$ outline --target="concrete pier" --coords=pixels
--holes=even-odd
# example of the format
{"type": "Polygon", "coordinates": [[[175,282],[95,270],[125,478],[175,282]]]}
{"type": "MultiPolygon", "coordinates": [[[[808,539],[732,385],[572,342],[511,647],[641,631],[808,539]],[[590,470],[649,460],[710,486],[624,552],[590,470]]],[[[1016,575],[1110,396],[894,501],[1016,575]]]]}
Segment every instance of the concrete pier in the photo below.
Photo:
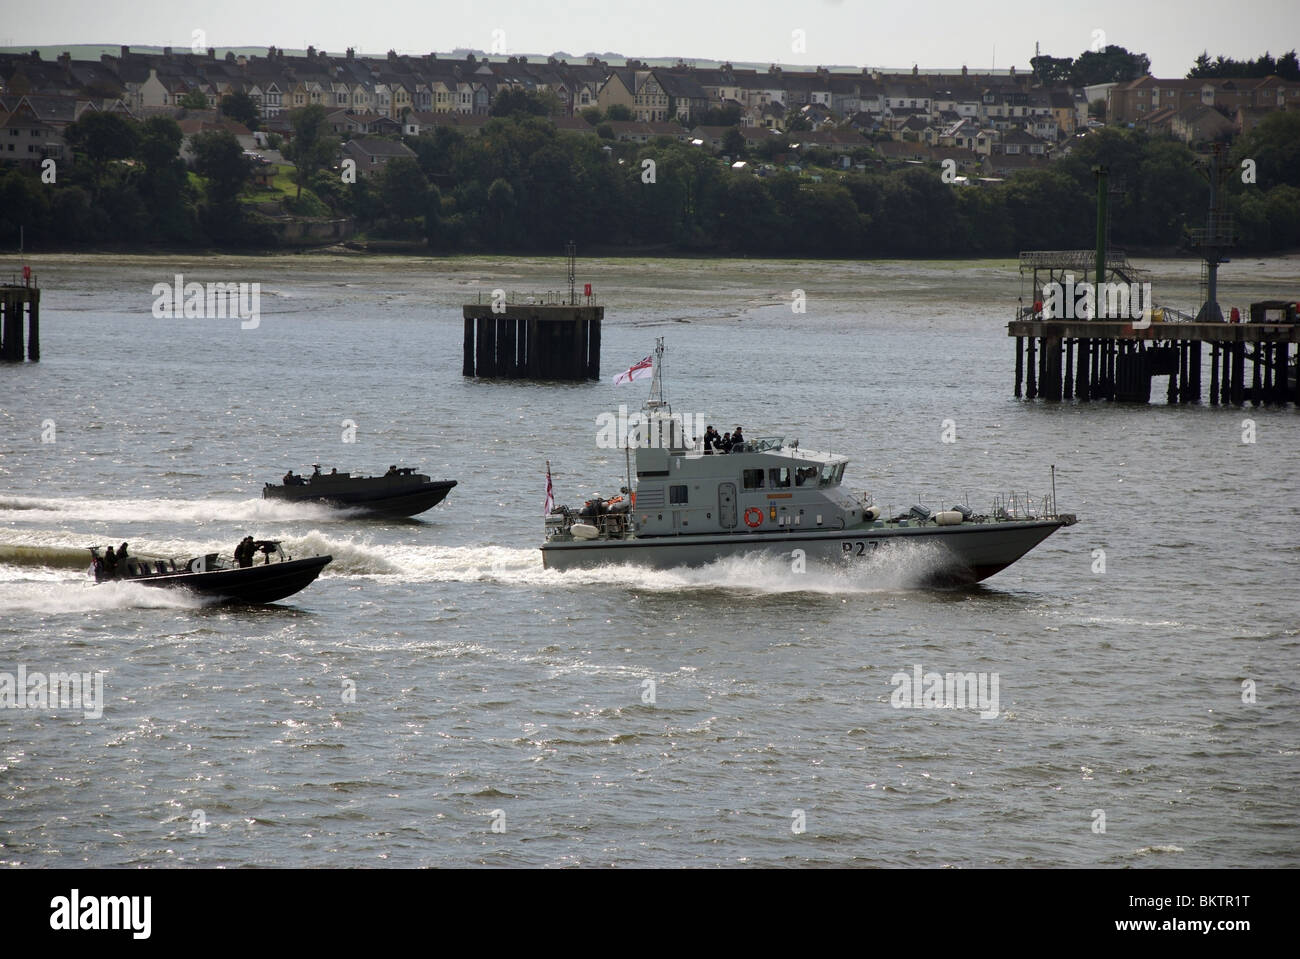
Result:
{"type": "Polygon", "coordinates": [[[600,350],[603,307],[556,302],[489,302],[463,305],[464,331],[462,371],[464,376],[565,380],[575,381],[600,379],[600,350]]]}
{"type": "Polygon", "coordinates": [[[40,291],[33,280],[23,283],[0,284],[0,361],[22,362],[24,350],[24,319],[27,327],[27,358],[33,362],[40,360],[39,318],[40,291]]]}

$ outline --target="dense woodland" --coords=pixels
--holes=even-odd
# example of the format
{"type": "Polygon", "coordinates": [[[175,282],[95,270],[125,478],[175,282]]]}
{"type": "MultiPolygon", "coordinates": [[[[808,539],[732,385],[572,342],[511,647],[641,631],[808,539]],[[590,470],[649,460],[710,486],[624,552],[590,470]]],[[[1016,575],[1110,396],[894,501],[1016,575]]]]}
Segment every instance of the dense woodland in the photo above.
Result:
{"type": "MultiPolygon", "coordinates": [[[[530,116],[525,105],[511,116],[492,119],[475,138],[447,129],[407,140],[418,159],[393,159],[379,176],[346,184],[333,164],[336,147],[315,116],[295,117],[294,158],[301,183],[275,195],[292,214],[353,217],[368,237],[425,241],[432,253],[558,253],[571,238],[589,252],[838,257],[951,257],[1015,255],[1019,250],[1088,247],[1095,234],[1095,164],[1105,164],[1124,193],[1112,202],[1112,244],[1129,250],[1170,251],[1180,246],[1188,230],[1204,223],[1209,188],[1196,155],[1177,140],[1109,127],[1076,139],[1071,154],[990,187],[945,184],[938,165],[884,165],[866,140],[856,154],[869,165],[866,172],[833,170],[830,154],[800,157],[805,171],[821,174],[821,182],[784,170],[767,177],[734,172],[709,153],[665,138],[650,144],[628,144],[557,129],[546,117],[530,116]],[[645,158],[655,160],[654,183],[642,182],[645,158]]],[[[0,175],[0,248],[17,249],[21,225],[27,250],[78,248],[274,248],[276,236],[254,205],[268,196],[250,187],[248,161],[230,133],[206,133],[195,138],[196,164],[191,170],[177,156],[182,134],[174,119],[156,117],[139,124],[112,114],[90,114],[68,129],[79,162],[59,168],[56,183],[43,183],[39,172],[10,169],[0,175]]],[[[1244,251],[1265,252],[1300,248],[1300,114],[1278,111],[1232,145],[1228,200],[1244,251]],[[1255,183],[1243,183],[1239,170],[1247,157],[1255,162],[1255,183]]],[[[777,141],[752,158],[761,163],[785,148],[777,141]]]]}

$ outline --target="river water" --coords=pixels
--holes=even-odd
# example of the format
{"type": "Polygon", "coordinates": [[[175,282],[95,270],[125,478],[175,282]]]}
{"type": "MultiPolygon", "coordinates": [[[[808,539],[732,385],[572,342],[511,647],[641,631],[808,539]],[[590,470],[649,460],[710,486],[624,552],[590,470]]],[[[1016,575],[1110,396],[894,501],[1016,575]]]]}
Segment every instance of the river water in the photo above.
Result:
{"type": "MultiPolygon", "coordinates": [[[[0,368],[0,674],[70,671],[102,676],[102,711],[27,702],[0,712],[0,864],[33,866],[450,865],[1297,866],[1296,796],[1300,794],[1296,571],[1300,553],[1300,413],[1286,410],[1164,406],[1162,378],[1149,408],[1013,400],[1013,347],[1004,330],[1022,288],[1014,263],[605,260],[578,264],[606,308],[601,383],[492,382],[462,379],[460,304],[492,290],[543,291],[565,286],[562,260],[376,258],[321,255],[264,257],[49,256],[30,260],[44,289],[41,363],[0,368]],[[917,589],[925,558],[883,551],[866,566],[792,576],[784,563],[737,558],[702,570],[546,572],[539,563],[546,462],[551,461],[557,501],[573,504],[622,485],[623,455],[596,447],[597,416],[643,403],[646,383],[614,387],[612,374],[649,354],[662,335],[673,408],[753,436],[782,435],[853,458],[845,483],[899,512],[914,502],[987,508],[998,492],[1047,493],[1054,464],[1058,505],[1081,520],[981,586],[952,592],[917,589]],[[335,560],[309,589],[267,609],[223,608],[129,584],[91,585],[84,546],[130,540],[134,551],[181,555],[231,549],[244,534],[281,539],[291,555],[328,552],[335,560]],[[367,474],[398,462],[459,483],[445,502],[414,521],[381,521],[260,500],[261,484],[314,463],[367,474]],[[153,285],[184,280],[260,283],[260,321],[153,318],[153,285]],[[896,708],[901,679],[916,669],[997,680],[997,708],[896,708]],[[792,291],[805,291],[806,313],[791,311],[792,291]]],[[[1297,294],[1300,258],[1234,262],[1222,272],[1224,306],[1297,294]]],[[[1195,305],[1196,263],[1148,261],[1167,303],[1195,305]]]]}

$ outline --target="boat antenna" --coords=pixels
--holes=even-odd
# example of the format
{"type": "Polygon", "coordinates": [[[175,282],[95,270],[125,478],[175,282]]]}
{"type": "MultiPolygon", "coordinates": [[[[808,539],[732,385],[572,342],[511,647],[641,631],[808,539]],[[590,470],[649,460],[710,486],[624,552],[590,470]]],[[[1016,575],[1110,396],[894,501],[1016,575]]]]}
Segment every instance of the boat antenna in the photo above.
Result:
{"type": "Polygon", "coordinates": [[[654,356],[653,373],[649,399],[647,403],[647,409],[656,409],[667,406],[663,394],[662,374],[663,368],[664,338],[659,336],[656,340],[656,347],[654,356]]]}
{"type": "Polygon", "coordinates": [[[1056,501],[1055,478],[1055,465],[1051,464],[1051,480],[1052,502],[1052,515],[1056,516],[1056,501]]]}

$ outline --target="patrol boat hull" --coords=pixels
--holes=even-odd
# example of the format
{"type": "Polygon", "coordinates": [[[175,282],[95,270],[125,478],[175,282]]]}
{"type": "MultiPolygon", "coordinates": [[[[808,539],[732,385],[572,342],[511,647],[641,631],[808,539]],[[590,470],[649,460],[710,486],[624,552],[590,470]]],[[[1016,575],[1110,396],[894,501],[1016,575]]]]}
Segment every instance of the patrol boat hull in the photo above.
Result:
{"type": "Polygon", "coordinates": [[[298,502],[315,502],[336,508],[357,510],[369,514],[396,517],[410,517],[426,511],[440,503],[457,484],[455,480],[435,481],[420,475],[365,477],[352,477],[348,474],[321,474],[305,478],[302,485],[265,484],[262,498],[298,502]]]}
{"type": "Polygon", "coordinates": [[[736,533],[549,542],[541,546],[544,568],[565,570],[611,564],[632,564],[657,569],[703,566],[724,558],[755,553],[790,560],[795,549],[804,550],[806,562],[847,565],[868,560],[879,550],[894,547],[933,550],[933,555],[922,558],[921,585],[958,586],[980,582],[1014,563],[1062,526],[1071,525],[1072,519],[978,522],[947,527],[931,526],[805,531],[785,533],[736,533]]]}

